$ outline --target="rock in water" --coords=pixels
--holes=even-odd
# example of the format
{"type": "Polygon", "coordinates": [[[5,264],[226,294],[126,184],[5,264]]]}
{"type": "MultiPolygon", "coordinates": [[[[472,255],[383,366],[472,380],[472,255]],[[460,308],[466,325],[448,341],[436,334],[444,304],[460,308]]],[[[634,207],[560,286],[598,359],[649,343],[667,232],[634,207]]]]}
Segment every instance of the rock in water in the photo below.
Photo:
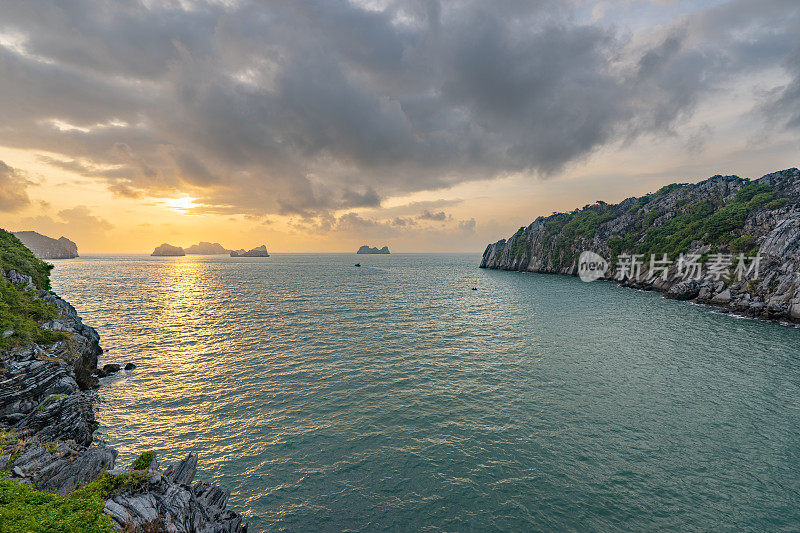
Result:
{"type": "Polygon", "coordinates": [[[131,370],[136,368],[136,365],[133,363],[128,363],[124,366],[124,370],[131,370]]]}
{"type": "Polygon", "coordinates": [[[390,254],[388,247],[389,246],[385,246],[379,249],[376,247],[371,247],[364,245],[358,249],[357,254],[390,254]]]}
{"type": "Polygon", "coordinates": [[[185,249],[185,253],[188,255],[216,255],[229,254],[230,250],[226,249],[219,243],[200,242],[199,244],[192,245],[185,249]]]}
{"type": "Polygon", "coordinates": [[[103,373],[107,375],[118,372],[121,368],[122,367],[118,364],[105,364],[102,369],[103,373]]]}
{"type": "Polygon", "coordinates": [[[174,256],[184,256],[187,254],[183,248],[175,246],[165,243],[155,248],[151,256],[165,256],[169,257],[174,256]]]}
{"type": "Polygon", "coordinates": [[[266,246],[262,245],[246,252],[243,250],[231,251],[230,254],[231,257],[269,257],[266,246]]]}

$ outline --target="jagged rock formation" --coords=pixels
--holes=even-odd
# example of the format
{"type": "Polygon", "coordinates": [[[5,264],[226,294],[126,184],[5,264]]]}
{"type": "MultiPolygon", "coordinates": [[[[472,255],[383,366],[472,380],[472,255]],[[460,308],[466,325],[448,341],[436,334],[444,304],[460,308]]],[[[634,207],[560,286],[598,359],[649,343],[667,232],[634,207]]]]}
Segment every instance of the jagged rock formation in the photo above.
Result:
{"type": "Polygon", "coordinates": [[[186,254],[185,250],[181,247],[174,246],[166,243],[163,244],[155,248],[151,256],[185,256],[186,254]]]}
{"type": "MultiPolygon", "coordinates": [[[[508,239],[489,245],[482,256],[481,268],[578,275],[578,259],[583,251],[595,252],[610,262],[610,267],[601,279],[620,281],[623,285],[663,292],[667,297],[717,305],[744,315],[765,319],[800,322],[800,170],[793,168],[765,175],[754,182],[734,176],[716,176],[696,184],[673,184],[640,198],[629,198],[614,206],[601,202],[571,212],[540,217],[508,239]],[[737,275],[740,254],[748,258],[759,257],[757,277],[753,269],[747,276],[737,275]],[[681,253],[686,258],[699,257],[701,273],[687,277],[687,263],[679,261],[681,253]],[[637,279],[634,269],[628,269],[629,258],[618,259],[623,255],[640,254],[642,276],[637,279]],[[649,266],[657,266],[665,253],[672,264],[663,264],[667,273],[653,269],[654,277],[648,278],[649,266]]],[[[754,265],[752,260],[745,259],[748,270],[754,265]]]]}
{"type": "Polygon", "coordinates": [[[358,249],[357,254],[391,254],[387,246],[385,246],[379,249],[376,247],[371,247],[364,245],[358,249]]]}
{"type": "Polygon", "coordinates": [[[233,251],[229,252],[231,257],[269,257],[267,249],[265,245],[262,245],[245,252],[243,249],[233,251]]]}
{"type": "Polygon", "coordinates": [[[232,533],[244,531],[246,527],[242,525],[242,519],[238,514],[226,509],[229,494],[215,486],[204,482],[192,482],[196,472],[197,455],[191,454],[175,467],[171,467],[163,472],[151,466],[149,470],[151,474],[145,485],[137,490],[116,495],[106,501],[104,510],[120,528],[128,527],[133,528],[157,525],[159,530],[176,531],[232,533]]]}
{"type": "MultiPolygon", "coordinates": [[[[98,358],[102,353],[97,332],[83,323],[73,307],[51,291],[37,287],[32,277],[12,269],[8,271],[0,270],[0,284],[8,290],[21,291],[51,309],[53,317],[39,325],[42,331],[58,334],[55,342],[44,344],[18,342],[0,347],[0,469],[10,471],[12,479],[32,485],[35,489],[63,495],[72,492],[102,475],[123,476],[132,469],[113,470],[118,452],[107,446],[93,443],[93,434],[98,426],[87,390],[98,386],[98,358]]],[[[244,533],[247,528],[238,514],[226,509],[228,493],[211,484],[200,482],[192,483],[197,462],[196,455],[191,455],[175,468],[161,473],[154,460],[147,471],[147,482],[124,487],[109,494],[103,510],[113,521],[116,528],[128,531],[213,532],[244,533]]],[[[30,251],[11,250],[19,256],[30,251]]],[[[4,341],[16,338],[13,332],[4,341]]],[[[30,254],[26,260],[36,261],[30,254]]],[[[22,246],[11,242],[9,247],[22,246]]]]}
{"type": "Polygon", "coordinates": [[[219,243],[213,243],[201,241],[199,244],[192,245],[185,249],[185,254],[190,255],[217,255],[228,254],[232,251],[225,248],[219,243]]]}
{"type": "Polygon", "coordinates": [[[19,232],[13,232],[15,236],[40,259],[66,259],[78,257],[77,244],[63,236],[57,239],[46,236],[34,231],[21,231],[19,232]]]}

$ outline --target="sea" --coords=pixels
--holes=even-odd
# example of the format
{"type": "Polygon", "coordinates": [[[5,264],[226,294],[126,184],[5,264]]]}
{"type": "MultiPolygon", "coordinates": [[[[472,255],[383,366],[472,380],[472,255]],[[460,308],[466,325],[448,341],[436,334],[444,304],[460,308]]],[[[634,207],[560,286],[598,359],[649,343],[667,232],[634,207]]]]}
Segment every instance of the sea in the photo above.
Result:
{"type": "Polygon", "coordinates": [[[142,255],[97,255],[53,262],[52,285],[101,336],[102,364],[133,362],[137,368],[104,378],[94,395],[100,427],[94,438],[119,449],[118,466],[128,465],[141,451],[154,450],[162,467],[198,452],[199,478],[215,482],[231,492],[229,507],[244,514],[252,531],[449,531],[796,531],[800,529],[800,329],[737,317],[606,282],[585,283],[572,277],[478,269],[480,254],[275,254],[268,258],[232,258],[224,256],[153,257],[142,255]]]}

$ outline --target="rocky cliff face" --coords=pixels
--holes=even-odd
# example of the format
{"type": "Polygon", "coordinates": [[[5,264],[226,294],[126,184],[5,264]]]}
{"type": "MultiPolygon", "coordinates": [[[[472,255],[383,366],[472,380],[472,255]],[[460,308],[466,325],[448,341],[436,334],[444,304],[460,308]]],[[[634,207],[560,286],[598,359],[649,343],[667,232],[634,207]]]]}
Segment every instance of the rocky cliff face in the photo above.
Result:
{"type": "Polygon", "coordinates": [[[667,297],[717,305],[753,317],[800,322],[800,170],[793,168],[766,175],[754,182],[734,176],[716,176],[696,184],[673,184],[641,198],[629,198],[614,206],[600,202],[572,212],[540,217],[510,237],[487,246],[481,262],[482,268],[576,275],[583,266],[578,262],[583,251],[592,251],[608,261],[608,268],[599,279],[615,280],[627,286],[664,292],[667,297]]]}
{"type": "Polygon", "coordinates": [[[247,531],[239,515],[226,509],[228,494],[212,484],[193,481],[197,460],[193,454],[174,467],[162,471],[155,460],[146,465],[146,472],[130,468],[114,469],[117,452],[113,448],[93,442],[93,433],[98,427],[88,390],[98,386],[98,358],[102,353],[97,332],[83,323],[71,305],[50,291],[37,289],[31,277],[12,270],[0,276],[0,283],[16,285],[57,308],[57,316],[40,325],[42,329],[61,333],[61,340],[47,345],[32,343],[0,349],[0,469],[10,471],[12,479],[31,485],[38,490],[65,495],[102,476],[120,480],[135,474],[138,483],[122,485],[109,494],[102,511],[110,517],[115,528],[131,531],[210,532],[240,533],[247,531]]]}
{"type": "Polygon", "coordinates": [[[37,258],[42,259],[66,259],[78,257],[77,244],[63,236],[58,239],[51,238],[33,231],[22,231],[13,233],[24,245],[32,251],[37,258]]]}

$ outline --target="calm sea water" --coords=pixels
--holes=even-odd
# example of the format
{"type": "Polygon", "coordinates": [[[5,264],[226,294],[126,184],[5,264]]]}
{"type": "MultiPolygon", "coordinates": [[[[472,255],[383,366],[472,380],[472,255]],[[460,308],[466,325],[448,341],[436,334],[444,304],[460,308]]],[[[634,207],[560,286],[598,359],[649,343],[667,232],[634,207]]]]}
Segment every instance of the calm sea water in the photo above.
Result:
{"type": "Polygon", "coordinates": [[[411,255],[365,256],[343,255],[276,255],[271,258],[99,256],[56,262],[52,284],[100,334],[106,353],[101,362],[136,362],[137,369],[105,379],[99,393],[100,438],[119,448],[121,465],[151,448],[167,463],[199,451],[201,475],[232,491],[232,507],[246,515],[253,531],[722,530],[800,530],[800,329],[734,318],[710,310],[605,283],[586,284],[568,277],[478,270],[479,255],[411,255]]]}

